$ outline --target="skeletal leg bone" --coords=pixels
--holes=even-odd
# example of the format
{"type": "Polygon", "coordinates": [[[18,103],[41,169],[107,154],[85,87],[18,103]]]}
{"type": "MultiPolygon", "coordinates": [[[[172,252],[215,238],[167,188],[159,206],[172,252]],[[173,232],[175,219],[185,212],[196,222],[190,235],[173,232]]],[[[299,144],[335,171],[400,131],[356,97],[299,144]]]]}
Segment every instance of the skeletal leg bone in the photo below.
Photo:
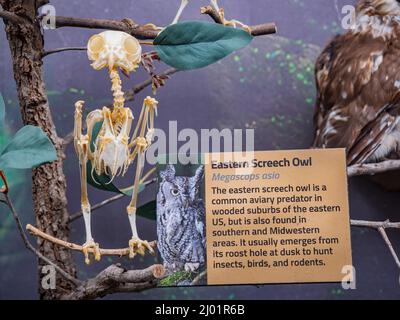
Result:
{"type": "Polygon", "coordinates": [[[173,21],[171,24],[176,24],[179,20],[186,6],[188,5],[189,1],[187,0],[181,0],[181,4],[173,21]]]}
{"type": "Polygon", "coordinates": [[[137,164],[135,176],[134,187],[131,200],[127,208],[128,215],[132,231],[132,238],[129,242],[130,254],[130,258],[133,258],[137,253],[144,255],[146,247],[150,253],[154,254],[154,251],[147,241],[144,241],[139,238],[136,225],[136,211],[138,192],[140,182],[144,165],[144,158],[145,152],[151,143],[151,140],[148,133],[153,131],[154,127],[154,117],[158,103],[154,98],[146,97],[144,101],[137,125],[136,126],[133,136],[133,140],[129,147],[134,148],[130,158],[132,162],[137,155],[137,164]],[[146,135],[146,127],[148,131],[146,135]]]}
{"type": "Polygon", "coordinates": [[[129,254],[129,258],[134,258],[137,252],[138,253],[143,256],[145,253],[145,249],[148,249],[151,254],[154,254],[154,250],[150,245],[148,241],[142,240],[139,238],[137,230],[136,221],[137,200],[139,183],[144,163],[144,155],[147,144],[144,138],[139,138],[137,144],[138,151],[138,155],[136,171],[133,191],[131,200],[127,208],[127,211],[132,232],[132,238],[129,242],[130,253],[129,254]]]}
{"type": "Polygon", "coordinates": [[[101,257],[99,246],[99,244],[94,241],[91,231],[91,221],[90,216],[91,214],[87,191],[87,166],[89,147],[89,142],[88,135],[82,135],[82,109],[84,102],[79,100],[75,105],[74,145],[79,159],[81,183],[81,206],[84,218],[86,234],[86,241],[83,245],[83,249],[82,250],[85,257],[85,263],[90,265],[90,255],[89,251],[93,251],[95,260],[99,261],[101,257]]]}

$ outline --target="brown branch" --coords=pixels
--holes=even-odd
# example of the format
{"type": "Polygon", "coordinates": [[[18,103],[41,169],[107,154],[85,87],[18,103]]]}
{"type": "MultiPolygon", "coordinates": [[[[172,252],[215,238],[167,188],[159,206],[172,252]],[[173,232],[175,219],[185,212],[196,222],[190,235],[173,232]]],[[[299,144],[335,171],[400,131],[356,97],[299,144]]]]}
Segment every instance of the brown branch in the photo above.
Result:
{"type": "MultiPolygon", "coordinates": [[[[56,238],[48,234],[29,224],[25,227],[29,231],[31,235],[42,238],[42,239],[53,243],[57,245],[74,251],[78,251],[82,252],[83,248],[82,246],[56,238]]],[[[100,252],[102,256],[129,256],[129,248],[113,249],[101,249],[100,247],[100,252]]],[[[156,248],[156,242],[154,241],[149,243],[152,248],[156,248]]],[[[95,253],[93,249],[89,249],[88,252],[93,254],[95,253]]]]}
{"type": "MultiPolygon", "coordinates": [[[[45,57],[52,54],[68,51],[86,51],[87,49],[87,47],[63,47],[65,48],[60,48],[48,50],[43,53],[41,57],[45,57]]],[[[142,45],[152,46],[154,45],[152,41],[140,41],[138,42],[142,45]]]]}
{"type": "Polygon", "coordinates": [[[388,229],[400,229],[400,223],[394,223],[389,221],[389,220],[382,222],[367,221],[357,220],[351,220],[351,226],[357,227],[361,227],[370,228],[377,230],[380,234],[389,250],[398,268],[400,269],[400,260],[385,230],[388,229]]]}
{"type": "Polygon", "coordinates": [[[7,11],[0,9],[0,18],[1,18],[10,22],[12,22],[18,24],[23,24],[27,22],[28,22],[28,20],[17,15],[8,11],[7,11]]]}
{"type": "Polygon", "coordinates": [[[66,47],[64,48],[59,48],[45,51],[42,55],[42,57],[45,57],[52,54],[67,51],[83,51],[87,50],[87,47],[66,47]]]}
{"type": "Polygon", "coordinates": [[[124,31],[139,39],[154,39],[158,35],[159,31],[154,29],[149,25],[141,25],[137,24],[130,20],[126,19],[120,21],[116,20],[101,19],[83,18],[68,17],[60,16],[56,16],[56,28],[67,27],[74,27],[96,29],[102,29],[124,31]]]}
{"type": "Polygon", "coordinates": [[[200,8],[200,10],[201,14],[205,14],[210,16],[210,17],[215,23],[219,24],[223,24],[223,22],[220,15],[218,11],[216,11],[213,7],[209,5],[210,6],[205,6],[200,8]]]}
{"type": "MultiPolygon", "coordinates": [[[[83,18],[56,16],[56,28],[67,27],[75,27],[95,29],[102,29],[123,31],[128,33],[139,39],[155,39],[160,31],[159,28],[154,28],[155,26],[150,24],[144,25],[140,25],[128,19],[118,20],[83,18]]],[[[250,27],[253,36],[259,36],[277,33],[277,28],[275,23],[266,23],[250,27]]],[[[210,6],[201,8],[201,12],[204,14],[208,14],[216,23],[223,23],[218,13],[210,6]]]]}
{"type": "MultiPolygon", "coordinates": [[[[253,26],[250,26],[251,34],[254,36],[260,36],[273,34],[277,33],[277,27],[275,23],[264,23],[266,24],[261,24],[253,26]]],[[[223,24],[223,22],[219,13],[211,6],[205,6],[200,9],[202,14],[205,14],[209,15],[214,22],[219,24],[223,24]]]]}
{"type": "Polygon", "coordinates": [[[355,165],[348,167],[348,176],[351,177],[365,175],[373,175],[390,171],[399,170],[400,168],[400,160],[389,160],[381,162],[366,164],[355,165]]]}
{"type": "Polygon", "coordinates": [[[351,220],[351,226],[356,227],[360,227],[377,229],[381,228],[388,229],[400,229],[400,222],[398,223],[391,222],[387,220],[388,221],[380,222],[373,221],[355,220],[351,220]]]}
{"type": "Polygon", "coordinates": [[[125,270],[118,264],[110,266],[101,272],[96,277],[86,281],[72,292],[64,296],[63,299],[68,300],[72,300],[95,299],[110,294],[124,292],[136,292],[156,287],[159,279],[161,279],[165,274],[165,268],[161,265],[154,265],[142,270],[125,270]]]}
{"type": "Polygon", "coordinates": [[[5,175],[3,171],[0,170],[0,177],[3,183],[3,185],[0,189],[0,193],[7,194],[9,190],[8,182],[5,175]]]}
{"type": "MultiPolygon", "coordinates": [[[[137,94],[149,86],[152,85],[152,77],[151,77],[146,80],[140,83],[125,93],[125,100],[130,101],[134,100],[135,95],[137,94]]],[[[157,75],[160,76],[169,76],[178,72],[180,70],[178,70],[174,68],[170,68],[159,74],[157,75]]]]}
{"type": "Polygon", "coordinates": [[[40,259],[49,265],[53,266],[56,271],[62,276],[76,286],[80,285],[80,281],[68,273],[56,264],[46,257],[39,252],[30,242],[23,228],[21,221],[17,212],[11,200],[8,195],[8,192],[3,192],[5,202],[10,210],[16,223],[19,232],[24,244],[26,248],[34,254],[40,259]]]}

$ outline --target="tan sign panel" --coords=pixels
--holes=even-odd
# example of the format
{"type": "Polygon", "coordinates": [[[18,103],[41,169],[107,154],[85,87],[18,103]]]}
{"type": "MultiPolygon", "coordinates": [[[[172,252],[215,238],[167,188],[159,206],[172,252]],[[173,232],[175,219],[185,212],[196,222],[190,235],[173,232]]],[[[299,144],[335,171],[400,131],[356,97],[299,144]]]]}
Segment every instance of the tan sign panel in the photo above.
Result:
{"type": "Polygon", "coordinates": [[[341,282],[344,276],[343,267],[352,265],[345,151],[341,149],[321,150],[271,151],[256,152],[250,157],[242,158],[240,153],[207,154],[205,171],[206,201],[207,273],[209,285],[229,284],[284,283],[315,282],[341,282]]]}

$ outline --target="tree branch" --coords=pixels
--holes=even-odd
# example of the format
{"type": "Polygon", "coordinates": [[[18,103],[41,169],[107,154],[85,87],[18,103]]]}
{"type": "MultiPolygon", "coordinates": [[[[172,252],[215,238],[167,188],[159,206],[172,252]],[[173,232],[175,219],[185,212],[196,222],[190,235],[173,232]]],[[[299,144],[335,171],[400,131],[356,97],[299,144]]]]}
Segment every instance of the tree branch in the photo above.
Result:
{"type": "MultiPolygon", "coordinates": [[[[32,235],[53,243],[59,246],[66,248],[70,250],[82,252],[83,248],[82,246],[56,238],[44,232],[29,224],[25,227],[30,233],[32,235]]],[[[100,252],[102,256],[129,256],[129,248],[113,249],[101,249],[100,247],[100,252]]],[[[150,242],[150,246],[154,249],[156,248],[156,242],[150,242]]],[[[94,249],[88,249],[88,252],[94,254],[94,249]]]]}
{"type": "MultiPolygon", "coordinates": [[[[151,77],[146,80],[141,83],[140,83],[125,93],[125,100],[130,101],[134,100],[135,95],[137,94],[149,86],[152,85],[152,77],[151,77]]],[[[170,68],[161,73],[157,75],[160,76],[169,76],[178,72],[180,70],[178,70],[174,68],[170,68]]]]}
{"type": "Polygon", "coordinates": [[[8,189],[2,193],[4,196],[4,202],[10,210],[13,216],[17,226],[19,232],[24,244],[26,248],[34,254],[40,259],[46,263],[54,267],[57,272],[67,280],[76,286],[80,285],[80,281],[68,273],[50,260],[39,252],[30,242],[23,228],[21,221],[17,212],[11,200],[8,195],[8,189]]]}
{"type": "Polygon", "coordinates": [[[371,228],[377,230],[380,234],[389,250],[398,268],[400,269],[400,260],[385,230],[386,229],[400,229],[400,223],[394,223],[389,221],[389,220],[382,222],[367,221],[357,220],[351,220],[351,226],[358,227],[371,228]]]}
{"type": "Polygon", "coordinates": [[[400,160],[389,160],[381,162],[366,164],[355,165],[348,167],[348,176],[351,177],[365,175],[373,175],[390,171],[399,170],[400,170],[400,160]]]}
{"type": "Polygon", "coordinates": [[[120,21],[115,20],[84,18],[67,17],[63,16],[56,16],[56,28],[67,27],[75,27],[95,29],[102,29],[124,31],[139,39],[155,39],[159,32],[160,31],[153,28],[152,29],[152,25],[140,25],[136,23],[129,19],[124,19],[120,21]]]}
{"type": "Polygon", "coordinates": [[[161,265],[154,265],[142,270],[125,270],[118,264],[110,266],[101,272],[94,278],[87,280],[83,284],[62,298],[66,300],[73,300],[94,299],[115,293],[124,292],[136,292],[156,287],[159,279],[161,279],[165,274],[165,268],[161,265]]]}
{"type": "Polygon", "coordinates": [[[28,20],[17,15],[8,11],[2,10],[0,7],[0,18],[1,18],[10,22],[12,22],[18,24],[23,24],[27,22],[28,20]]]}
{"type": "MultiPolygon", "coordinates": [[[[253,26],[250,26],[251,34],[254,36],[260,36],[273,34],[277,33],[277,27],[275,23],[264,23],[266,24],[261,24],[253,26]]],[[[219,24],[223,24],[223,22],[219,13],[211,6],[206,6],[201,8],[201,13],[204,14],[209,15],[214,22],[219,24]]]]}
{"type": "MultiPolygon", "coordinates": [[[[58,48],[45,51],[42,55],[42,57],[45,57],[52,54],[67,51],[86,51],[87,49],[87,47],[65,47],[63,48],[58,48]]],[[[152,46],[154,42],[150,41],[140,41],[138,42],[142,45],[145,45],[152,46]]]]}
{"type": "Polygon", "coordinates": [[[86,51],[87,49],[87,47],[66,47],[64,48],[59,48],[45,51],[42,55],[42,57],[45,57],[52,54],[67,51],[86,51]]]}

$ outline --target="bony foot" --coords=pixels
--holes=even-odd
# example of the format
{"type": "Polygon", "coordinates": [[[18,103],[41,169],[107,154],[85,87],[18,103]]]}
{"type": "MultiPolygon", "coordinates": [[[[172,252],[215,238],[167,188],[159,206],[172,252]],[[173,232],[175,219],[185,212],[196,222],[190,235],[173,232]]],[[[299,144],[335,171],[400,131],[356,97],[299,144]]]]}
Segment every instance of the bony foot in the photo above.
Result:
{"type": "Polygon", "coordinates": [[[82,251],[85,257],[85,262],[88,266],[91,262],[90,256],[91,252],[93,254],[96,261],[100,261],[101,257],[100,248],[99,249],[99,244],[94,242],[93,238],[92,240],[86,242],[83,246],[82,251]]]}
{"type": "Polygon", "coordinates": [[[252,30],[248,25],[244,24],[239,21],[235,20],[228,20],[230,21],[225,20],[224,23],[225,26],[230,26],[236,28],[239,26],[242,29],[250,34],[252,34],[252,30]]]}
{"type": "Polygon", "coordinates": [[[148,23],[144,25],[143,24],[143,29],[148,30],[160,31],[164,29],[161,27],[159,27],[152,23],[148,23]]]}
{"type": "Polygon", "coordinates": [[[146,248],[151,254],[155,254],[154,250],[148,241],[143,240],[136,238],[132,238],[129,242],[129,257],[130,259],[134,258],[137,253],[141,254],[140,255],[144,256],[146,248]]]}
{"type": "Polygon", "coordinates": [[[200,265],[199,263],[186,263],[184,266],[185,271],[188,272],[194,272],[198,270],[200,265]]]}

